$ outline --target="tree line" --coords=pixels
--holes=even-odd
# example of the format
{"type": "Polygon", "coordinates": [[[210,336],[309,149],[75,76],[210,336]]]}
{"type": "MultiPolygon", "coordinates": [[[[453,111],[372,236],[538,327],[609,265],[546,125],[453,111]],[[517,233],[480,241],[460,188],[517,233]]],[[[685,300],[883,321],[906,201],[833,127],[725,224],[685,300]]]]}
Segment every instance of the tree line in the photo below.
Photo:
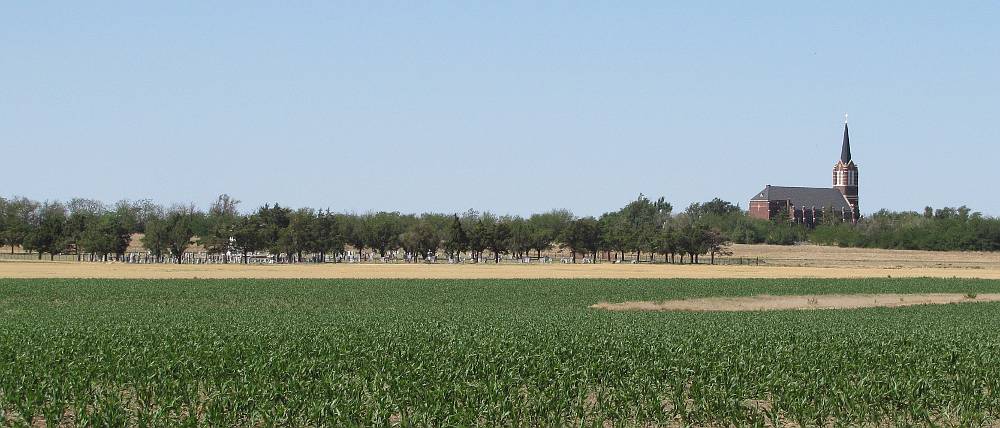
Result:
{"type": "Polygon", "coordinates": [[[832,224],[821,225],[811,232],[810,239],[819,244],[852,247],[929,250],[1000,251],[1000,219],[986,216],[965,206],[955,208],[949,207],[938,209],[927,207],[921,212],[893,212],[886,210],[880,210],[856,225],[832,224]]]}
{"type": "Polygon", "coordinates": [[[408,260],[423,260],[441,254],[449,258],[499,262],[504,256],[515,258],[541,258],[543,253],[555,248],[567,250],[573,263],[584,257],[590,262],[602,257],[611,260],[654,261],[657,255],[670,262],[697,263],[701,255],[727,254],[728,241],[721,231],[685,213],[673,214],[671,205],[662,198],[653,201],[642,195],[621,209],[596,217],[578,217],[563,208],[523,217],[482,212],[405,214],[398,212],[343,213],[307,208],[293,209],[269,203],[248,213],[240,213],[238,200],[221,194],[206,212],[192,205],[175,205],[167,208],[148,200],[124,201],[111,205],[88,199],[73,199],[68,202],[40,202],[21,197],[0,200],[0,245],[8,246],[13,254],[15,247],[41,255],[71,254],[96,256],[100,260],[121,259],[127,252],[132,234],[141,233],[143,246],[154,259],[179,261],[192,244],[200,244],[209,254],[236,255],[245,263],[252,254],[266,254],[287,262],[328,261],[330,256],[343,256],[348,249],[371,252],[383,258],[404,254],[408,260]]]}
{"type": "Polygon", "coordinates": [[[909,249],[994,251],[1000,249],[1000,220],[963,208],[926,209],[924,213],[880,211],[854,224],[844,223],[831,214],[811,228],[780,218],[769,221],[752,218],[737,205],[718,199],[692,204],[679,213],[662,197],[654,201],[641,194],[622,208],[599,215],[579,217],[562,208],[524,217],[483,212],[404,214],[399,212],[339,213],[327,209],[291,208],[269,203],[245,214],[239,210],[240,201],[222,194],[205,212],[190,204],[165,207],[149,200],[121,201],[111,205],[88,199],[37,202],[23,197],[0,198],[0,245],[44,255],[77,254],[77,258],[120,259],[127,253],[132,235],[141,232],[143,246],[154,260],[179,262],[193,243],[202,246],[206,252],[246,262],[251,255],[264,255],[289,262],[340,260],[348,251],[366,251],[384,258],[402,254],[407,260],[420,261],[440,255],[453,259],[499,262],[503,257],[538,258],[555,247],[569,252],[571,262],[599,260],[698,263],[701,256],[727,255],[729,243],[791,244],[808,241],[829,245],[909,249]]]}

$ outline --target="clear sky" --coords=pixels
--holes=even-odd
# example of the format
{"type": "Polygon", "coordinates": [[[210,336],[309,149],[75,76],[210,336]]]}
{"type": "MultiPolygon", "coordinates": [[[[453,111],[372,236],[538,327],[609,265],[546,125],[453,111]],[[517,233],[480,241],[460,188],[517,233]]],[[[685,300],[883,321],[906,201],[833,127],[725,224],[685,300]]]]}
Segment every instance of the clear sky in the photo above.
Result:
{"type": "Polygon", "coordinates": [[[665,196],[679,208],[717,196],[747,206],[747,200],[766,184],[830,187],[832,166],[839,157],[844,113],[849,112],[853,155],[860,168],[862,209],[920,210],[925,206],[964,205],[999,216],[1000,5],[997,1],[790,2],[307,2],[102,2],[5,2],[0,16],[0,195],[63,200],[76,196],[106,200],[150,198],[162,203],[193,202],[206,208],[218,193],[229,193],[251,208],[268,201],[345,211],[455,212],[473,208],[517,215],[563,207],[581,215],[594,215],[620,207],[640,194],[665,196]]]}

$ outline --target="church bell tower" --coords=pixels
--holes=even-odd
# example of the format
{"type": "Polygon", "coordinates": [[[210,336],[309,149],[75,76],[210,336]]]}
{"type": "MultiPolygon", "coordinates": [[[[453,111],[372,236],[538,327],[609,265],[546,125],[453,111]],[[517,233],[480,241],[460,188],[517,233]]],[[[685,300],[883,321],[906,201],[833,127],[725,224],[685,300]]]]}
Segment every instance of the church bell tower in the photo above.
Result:
{"type": "Polygon", "coordinates": [[[847,121],[845,116],[844,130],[842,148],[840,159],[835,165],[833,169],[833,187],[841,192],[845,197],[853,209],[852,217],[851,221],[856,221],[860,216],[860,212],[858,204],[859,199],[858,186],[859,179],[858,174],[858,167],[853,161],[851,157],[848,126],[847,121]]]}

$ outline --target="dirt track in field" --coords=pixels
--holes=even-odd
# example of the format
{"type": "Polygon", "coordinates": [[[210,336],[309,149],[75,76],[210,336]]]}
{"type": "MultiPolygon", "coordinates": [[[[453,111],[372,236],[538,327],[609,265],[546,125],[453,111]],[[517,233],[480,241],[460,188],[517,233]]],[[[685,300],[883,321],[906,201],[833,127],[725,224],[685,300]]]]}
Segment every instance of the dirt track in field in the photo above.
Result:
{"type": "Polygon", "coordinates": [[[179,278],[425,278],[429,279],[550,278],[852,278],[875,277],[948,277],[1000,279],[1000,268],[946,268],[924,267],[902,268],[865,268],[835,267],[707,265],[628,264],[568,265],[564,264],[524,265],[372,264],[231,265],[146,265],[111,263],[44,262],[0,261],[0,278],[145,278],[156,279],[179,278]]]}
{"type": "Polygon", "coordinates": [[[986,302],[1000,301],[1000,294],[985,294],[971,295],[940,293],[924,293],[922,294],[864,294],[802,295],[782,296],[764,295],[737,297],[717,297],[660,301],[662,302],[640,301],[613,303],[602,302],[591,306],[591,308],[618,311],[752,311],[831,309],[845,309],[883,307],[899,307],[917,305],[986,302]]]}

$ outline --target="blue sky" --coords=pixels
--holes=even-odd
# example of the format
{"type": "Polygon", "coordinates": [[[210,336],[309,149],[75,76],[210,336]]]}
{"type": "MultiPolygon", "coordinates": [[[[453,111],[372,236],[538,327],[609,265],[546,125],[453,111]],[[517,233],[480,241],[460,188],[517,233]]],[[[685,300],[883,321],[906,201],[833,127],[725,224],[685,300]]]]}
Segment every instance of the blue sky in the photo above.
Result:
{"type": "Polygon", "coordinates": [[[830,186],[831,168],[839,156],[844,112],[850,113],[853,155],[860,168],[862,209],[920,210],[924,206],[962,205],[1000,216],[1000,201],[992,187],[1000,182],[997,114],[1000,89],[1000,3],[994,2],[187,2],[30,2],[5,3],[0,20],[0,194],[64,200],[76,196],[106,200],[152,198],[162,203],[193,202],[205,208],[219,192],[232,194],[251,208],[269,201],[341,211],[385,210],[451,212],[473,208],[520,215],[560,207],[587,216],[618,208],[639,194],[665,196],[678,207],[717,196],[742,204],[765,185],[830,186]]]}

